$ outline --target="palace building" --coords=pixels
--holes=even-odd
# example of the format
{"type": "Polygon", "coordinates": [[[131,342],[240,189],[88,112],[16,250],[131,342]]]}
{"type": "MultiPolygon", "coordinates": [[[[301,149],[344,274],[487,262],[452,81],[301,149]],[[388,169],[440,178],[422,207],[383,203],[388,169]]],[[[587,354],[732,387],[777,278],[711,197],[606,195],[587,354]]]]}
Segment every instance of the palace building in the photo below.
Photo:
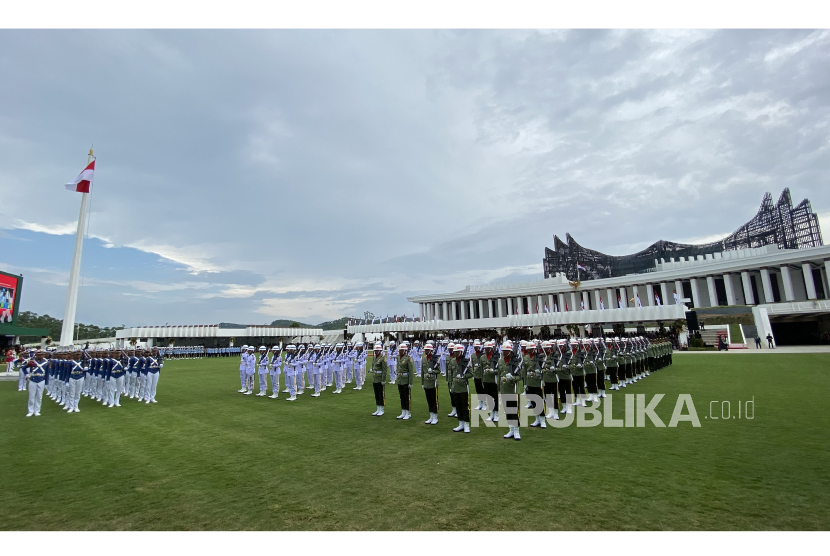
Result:
{"type": "Polygon", "coordinates": [[[706,312],[706,308],[729,308],[751,314],[758,334],[763,338],[770,332],[781,343],[806,343],[798,339],[830,333],[830,309],[828,275],[830,271],[830,246],[823,245],[818,219],[806,199],[793,208],[789,190],[785,189],[776,205],[768,192],[756,216],[723,240],[703,245],[686,245],[660,240],[641,252],[625,256],[612,256],[582,247],[566,234],[567,244],[555,237],[554,249],[545,249],[544,278],[533,282],[497,285],[469,285],[461,291],[411,297],[407,300],[417,304],[420,321],[350,326],[349,333],[405,332],[418,333],[547,326],[553,328],[575,325],[606,328],[619,323],[637,326],[686,319],[688,311],[706,312]]]}

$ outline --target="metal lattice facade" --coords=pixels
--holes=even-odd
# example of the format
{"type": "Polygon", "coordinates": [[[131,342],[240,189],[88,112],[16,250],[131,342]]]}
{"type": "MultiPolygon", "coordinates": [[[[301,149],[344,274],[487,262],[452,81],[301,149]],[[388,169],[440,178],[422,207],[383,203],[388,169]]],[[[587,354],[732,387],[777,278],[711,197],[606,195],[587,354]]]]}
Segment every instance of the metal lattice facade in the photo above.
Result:
{"type": "Polygon", "coordinates": [[[823,245],[817,214],[812,212],[809,200],[805,199],[793,208],[790,192],[787,187],[782,193],[777,203],[773,204],[770,193],[765,194],[759,211],[752,219],[726,238],[716,242],[698,245],[682,244],[661,240],[637,253],[624,256],[612,256],[580,246],[568,233],[564,242],[554,235],[554,249],[546,248],[543,263],[545,279],[561,272],[570,279],[577,279],[577,263],[586,268],[578,273],[581,280],[608,278],[654,271],[655,260],[685,257],[686,258],[726,251],[776,245],[782,249],[798,249],[823,245]]]}

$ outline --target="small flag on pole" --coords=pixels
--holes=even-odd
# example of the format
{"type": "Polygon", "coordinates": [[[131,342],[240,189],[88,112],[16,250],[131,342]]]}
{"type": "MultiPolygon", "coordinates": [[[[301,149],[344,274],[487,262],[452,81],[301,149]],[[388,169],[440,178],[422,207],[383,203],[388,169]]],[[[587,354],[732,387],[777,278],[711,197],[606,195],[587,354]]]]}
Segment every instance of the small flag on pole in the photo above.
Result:
{"type": "Polygon", "coordinates": [[[577,262],[577,268],[584,271],[584,270],[588,270],[586,268],[577,262]]]}
{"type": "Polygon", "coordinates": [[[95,160],[92,160],[84,170],[72,181],[65,184],[66,189],[72,191],[84,193],[89,193],[94,174],[95,164],[95,160]]]}

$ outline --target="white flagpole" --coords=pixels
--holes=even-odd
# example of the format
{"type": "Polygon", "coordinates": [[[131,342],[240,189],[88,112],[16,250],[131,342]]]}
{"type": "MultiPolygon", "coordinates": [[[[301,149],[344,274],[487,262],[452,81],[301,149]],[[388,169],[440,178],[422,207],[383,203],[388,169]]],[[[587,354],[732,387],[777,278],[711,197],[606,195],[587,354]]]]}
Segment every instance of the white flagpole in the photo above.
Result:
{"type": "MultiPolygon", "coordinates": [[[[76,235],[73,258],[70,273],[68,295],[62,327],[60,342],[60,346],[73,346],[74,331],[77,300],[83,241],[86,226],[89,197],[90,193],[82,193],[82,199],[76,235]]],[[[87,165],[93,160],[93,150],[90,148],[87,165]]]]}

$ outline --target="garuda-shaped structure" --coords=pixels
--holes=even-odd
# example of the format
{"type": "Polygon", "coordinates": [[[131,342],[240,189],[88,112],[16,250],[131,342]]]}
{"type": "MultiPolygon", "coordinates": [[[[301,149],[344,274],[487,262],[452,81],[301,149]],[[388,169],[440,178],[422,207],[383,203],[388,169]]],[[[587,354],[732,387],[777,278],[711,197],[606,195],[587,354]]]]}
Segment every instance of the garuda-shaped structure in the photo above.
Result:
{"type": "Polygon", "coordinates": [[[660,240],[640,252],[623,256],[612,256],[580,246],[568,233],[564,243],[558,236],[554,236],[554,249],[546,248],[543,262],[545,279],[561,272],[570,279],[577,279],[577,263],[585,269],[579,272],[579,280],[599,279],[652,271],[655,261],[694,257],[725,251],[775,245],[782,249],[799,249],[823,245],[817,214],[812,212],[809,200],[805,199],[793,208],[790,189],[785,187],[777,203],[773,204],[771,194],[766,192],[757,215],[723,240],[701,245],[683,244],[660,240]]]}

